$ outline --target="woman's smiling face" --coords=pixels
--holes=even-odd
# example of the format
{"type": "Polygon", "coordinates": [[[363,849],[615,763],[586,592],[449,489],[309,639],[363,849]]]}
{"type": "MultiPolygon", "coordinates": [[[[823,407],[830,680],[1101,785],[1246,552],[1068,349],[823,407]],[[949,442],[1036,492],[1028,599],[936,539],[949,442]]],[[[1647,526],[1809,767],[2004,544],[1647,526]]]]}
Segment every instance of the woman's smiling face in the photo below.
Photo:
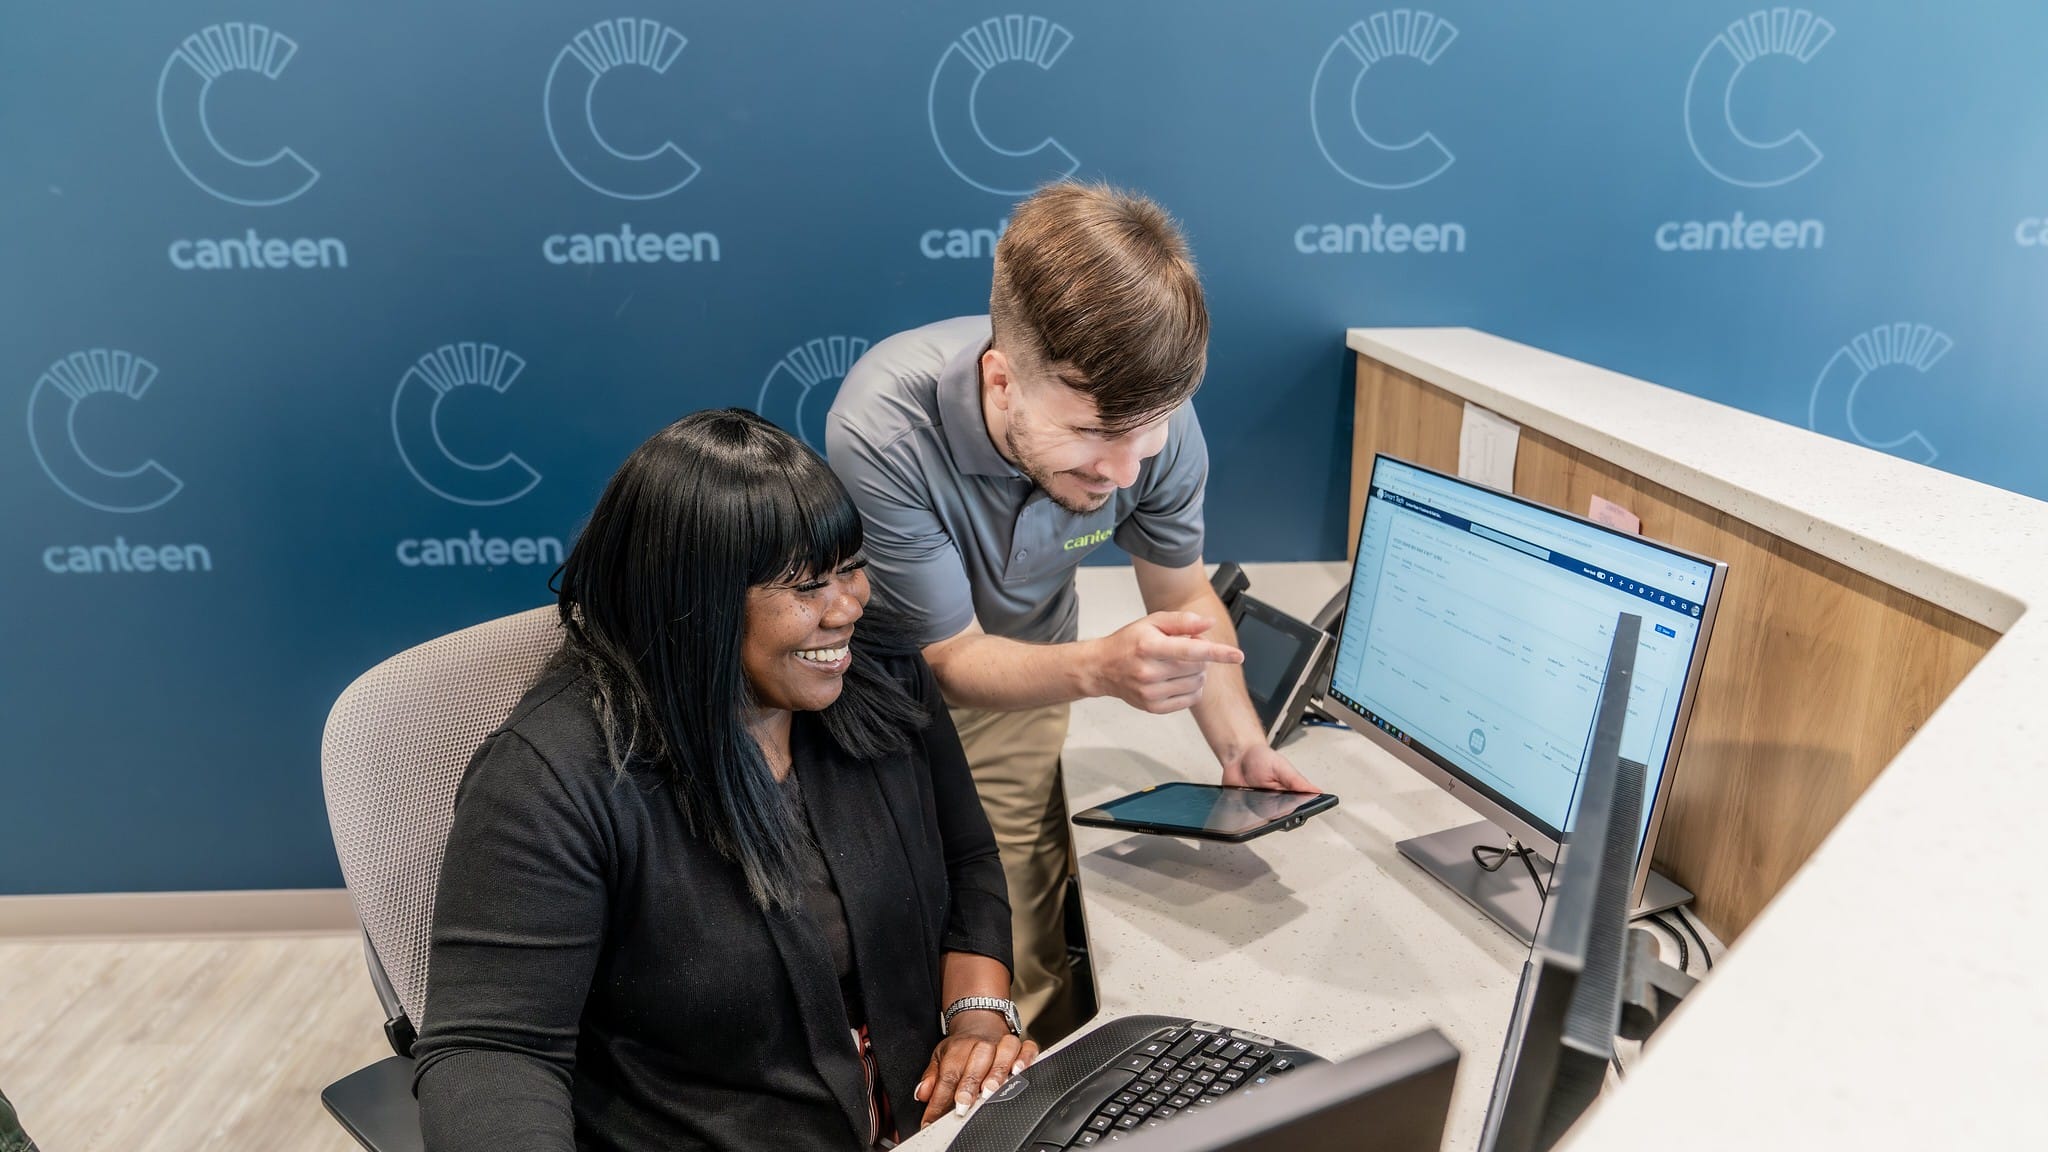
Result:
{"type": "Polygon", "coordinates": [[[871,595],[863,559],[854,559],[833,572],[800,577],[787,583],[752,586],[747,592],[742,650],[742,667],[757,707],[793,711],[820,711],[832,704],[842,691],[844,674],[853,659],[848,643],[871,595]]]}

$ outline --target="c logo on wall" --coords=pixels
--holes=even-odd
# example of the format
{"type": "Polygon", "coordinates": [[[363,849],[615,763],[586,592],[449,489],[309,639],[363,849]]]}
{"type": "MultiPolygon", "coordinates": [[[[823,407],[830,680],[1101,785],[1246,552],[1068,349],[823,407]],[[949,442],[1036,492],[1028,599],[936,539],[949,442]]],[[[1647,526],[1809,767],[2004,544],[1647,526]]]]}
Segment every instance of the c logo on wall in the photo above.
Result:
{"type": "Polygon", "coordinates": [[[1804,9],[1778,8],[1758,11],[1730,25],[1707,45],[1693,68],[1685,94],[1685,122],[1688,139],[1698,160],[1711,173],[1730,184],[1753,188],[1775,187],[1797,179],[1822,162],[1822,153],[1803,131],[1797,129],[1774,141],[1754,141],[1737,126],[1733,108],[1734,92],[1746,68],[1766,56],[1785,56],[1803,65],[1815,57],[1836,32],[1833,24],[1804,9]]]}
{"type": "Polygon", "coordinates": [[[125,351],[94,349],[70,354],[50,366],[37,380],[30,394],[27,419],[30,442],[38,462],[54,484],[72,498],[92,508],[115,513],[137,513],[157,508],[172,499],[183,487],[183,482],[153,458],[127,469],[111,468],[95,461],[78,441],[76,419],[80,406],[94,395],[109,394],[139,401],[159,373],[154,363],[125,351]]]}
{"type": "Polygon", "coordinates": [[[796,434],[817,451],[824,452],[824,418],[847,371],[869,347],[868,341],[857,337],[835,336],[827,338],[814,338],[789,350],[766,374],[757,401],[756,411],[786,430],[796,434]]]}
{"type": "Polygon", "coordinates": [[[1889,367],[1904,366],[1924,375],[1954,346],[1951,338],[1925,324],[1897,323],[1874,328],[1857,336],[1835,352],[1816,379],[1809,403],[1809,427],[1818,431],[1929,465],[1939,455],[1934,445],[1917,429],[1890,439],[1880,439],[1865,432],[1857,422],[1856,405],[1860,391],[1871,375],[1889,367]]]}
{"type": "Polygon", "coordinates": [[[665,75],[684,48],[688,40],[676,30],[651,19],[621,18],[598,23],[574,36],[558,54],[548,74],[544,90],[544,123],[555,152],[573,176],[593,190],[622,200],[651,200],[669,195],[685,186],[701,172],[701,166],[670,139],[645,152],[624,151],[609,141],[598,126],[594,103],[601,79],[616,68],[637,67],[665,75]]]}
{"type": "Polygon", "coordinates": [[[1050,135],[1028,149],[1008,149],[991,140],[979,124],[978,99],[982,81],[994,70],[1006,64],[1023,62],[1049,71],[1074,39],[1069,30],[1042,17],[1012,14],[970,27],[944,51],[933,73],[928,93],[928,116],[933,139],[944,162],[965,182],[990,193],[1015,196],[1028,194],[1042,184],[1069,176],[1078,169],[1081,161],[1050,135]]]}
{"type": "Polygon", "coordinates": [[[1440,176],[1456,159],[1431,130],[1402,143],[1390,144],[1376,139],[1357,118],[1364,82],[1375,66],[1405,57],[1432,66],[1459,35],[1455,26],[1427,11],[1399,9],[1377,13],[1352,25],[1330,44],[1317,67],[1310,94],[1310,123],[1322,155],[1335,170],[1357,184],[1384,191],[1415,187],[1440,176]]]}
{"type": "Polygon", "coordinates": [[[298,49],[296,42],[261,25],[232,22],[208,27],[184,39],[165,62],[157,90],[157,111],[162,137],[175,163],[196,185],[219,199],[244,206],[270,206],[288,202],[305,193],[318,179],[320,173],[291,147],[281,147],[261,159],[247,159],[229,150],[213,133],[207,106],[214,81],[231,72],[251,72],[275,81],[298,49]]]}
{"type": "Polygon", "coordinates": [[[451,502],[473,506],[496,506],[518,500],[541,482],[542,476],[517,455],[508,451],[490,464],[475,464],[456,455],[444,441],[438,424],[442,402],[456,389],[481,386],[499,394],[505,392],[526,366],[523,358],[488,343],[464,342],[440,347],[418,359],[401,378],[392,402],[392,429],[400,457],[414,477],[426,488],[451,502]]]}

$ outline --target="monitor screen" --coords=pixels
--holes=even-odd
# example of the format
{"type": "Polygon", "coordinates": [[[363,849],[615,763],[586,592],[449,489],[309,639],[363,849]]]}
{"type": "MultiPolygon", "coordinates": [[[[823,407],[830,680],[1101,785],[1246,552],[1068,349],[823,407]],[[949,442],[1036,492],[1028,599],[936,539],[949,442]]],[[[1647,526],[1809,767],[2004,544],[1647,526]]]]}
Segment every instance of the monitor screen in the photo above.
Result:
{"type": "Polygon", "coordinates": [[[1643,620],[1620,756],[1648,768],[1638,845],[1646,832],[1685,698],[1685,687],[1715,594],[1715,563],[1430,470],[1382,456],[1375,463],[1328,695],[1555,842],[1560,839],[1588,743],[1616,615],[1626,611],[1643,620]]]}

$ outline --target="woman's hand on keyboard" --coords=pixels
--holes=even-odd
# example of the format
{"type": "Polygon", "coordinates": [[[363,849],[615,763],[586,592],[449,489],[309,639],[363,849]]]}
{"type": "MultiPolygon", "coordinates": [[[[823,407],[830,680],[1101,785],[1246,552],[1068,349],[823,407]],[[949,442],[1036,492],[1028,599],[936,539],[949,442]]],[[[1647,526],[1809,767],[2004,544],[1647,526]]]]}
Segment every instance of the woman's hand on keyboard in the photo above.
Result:
{"type": "Polygon", "coordinates": [[[995,1092],[1011,1075],[1020,1072],[1038,1057],[1037,1043],[1011,1035],[1000,1013],[972,1009],[954,1017],[949,1034],[939,1042],[913,1096],[928,1105],[919,1126],[928,1125],[951,1109],[962,1116],[976,1101],[995,1092]]]}

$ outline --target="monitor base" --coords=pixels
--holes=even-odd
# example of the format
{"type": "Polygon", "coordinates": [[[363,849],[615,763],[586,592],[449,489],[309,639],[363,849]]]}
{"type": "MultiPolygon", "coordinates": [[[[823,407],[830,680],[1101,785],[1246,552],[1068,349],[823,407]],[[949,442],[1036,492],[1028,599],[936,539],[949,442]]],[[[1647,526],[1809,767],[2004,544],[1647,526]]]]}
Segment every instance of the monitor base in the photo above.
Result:
{"type": "MultiPolygon", "coordinates": [[[[1509,835],[1486,820],[1398,842],[1395,847],[1405,856],[1522,942],[1533,944],[1543,902],[1528,869],[1513,861],[1491,873],[1480,866],[1471,852],[1476,847],[1499,849],[1509,843],[1509,835]]],[[[1633,919],[1689,903],[1693,894],[1654,870],[1648,873],[1641,902],[1630,912],[1633,919]]],[[[1533,854],[1528,858],[1547,885],[1552,870],[1552,862],[1533,854]]]]}

